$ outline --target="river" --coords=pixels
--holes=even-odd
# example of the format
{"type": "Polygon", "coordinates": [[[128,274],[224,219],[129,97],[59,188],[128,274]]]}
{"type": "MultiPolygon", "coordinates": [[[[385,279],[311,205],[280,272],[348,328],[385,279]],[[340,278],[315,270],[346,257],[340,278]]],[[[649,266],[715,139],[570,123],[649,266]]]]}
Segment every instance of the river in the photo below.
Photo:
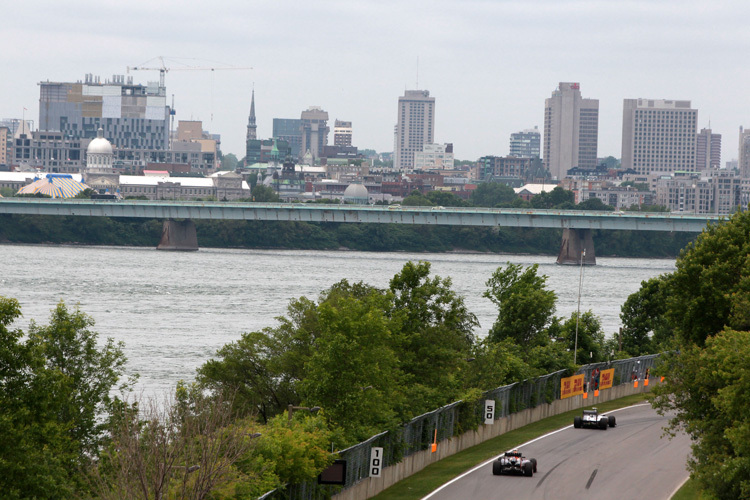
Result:
{"type": "MultiPolygon", "coordinates": [[[[163,252],[150,248],[62,246],[0,245],[4,257],[0,279],[0,295],[19,299],[23,318],[13,326],[26,329],[31,320],[46,325],[51,311],[61,299],[71,308],[77,305],[97,322],[94,328],[101,336],[125,342],[128,374],[139,373],[138,391],[158,395],[169,393],[179,379],[193,380],[196,368],[211,357],[220,346],[239,339],[242,333],[277,325],[274,318],[285,314],[289,299],[305,296],[314,300],[322,290],[344,278],[352,282],[362,281],[376,287],[386,287],[390,278],[409,260],[430,260],[433,274],[452,278],[454,287],[481,322],[476,334],[484,337],[498,314],[493,303],[482,297],[486,282],[494,270],[508,262],[525,265],[538,264],[540,274],[548,275],[548,286],[558,294],[557,315],[567,317],[577,309],[580,267],[555,265],[555,256],[446,253],[378,253],[345,251],[245,250],[204,248],[190,253],[163,252]]],[[[597,266],[584,268],[580,311],[592,310],[600,319],[608,337],[620,328],[619,309],[627,297],[638,289],[642,281],[674,270],[674,259],[597,258],[597,266]]]]}

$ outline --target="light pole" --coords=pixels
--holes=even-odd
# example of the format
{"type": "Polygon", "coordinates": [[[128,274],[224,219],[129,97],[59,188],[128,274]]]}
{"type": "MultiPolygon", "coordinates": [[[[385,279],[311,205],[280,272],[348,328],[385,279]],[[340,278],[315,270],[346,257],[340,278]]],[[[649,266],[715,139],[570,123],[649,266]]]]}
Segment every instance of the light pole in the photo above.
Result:
{"type": "Polygon", "coordinates": [[[582,290],[583,268],[583,259],[585,256],[585,247],[581,253],[580,264],[579,285],[578,296],[578,300],[576,322],[575,338],[574,351],[574,365],[576,364],[577,358],[577,345],[578,335],[580,316],[580,303],[582,290]]]}
{"type": "Polygon", "coordinates": [[[317,406],[311,407],[307,407],[295,406],[289,403],[288,408],[288,419],[290,423],[292,420],[292,416],[294,411],[299,410],[304,410],[309,411],[312,413],[314,413],[319,411],[323,408],[317,406]]]}

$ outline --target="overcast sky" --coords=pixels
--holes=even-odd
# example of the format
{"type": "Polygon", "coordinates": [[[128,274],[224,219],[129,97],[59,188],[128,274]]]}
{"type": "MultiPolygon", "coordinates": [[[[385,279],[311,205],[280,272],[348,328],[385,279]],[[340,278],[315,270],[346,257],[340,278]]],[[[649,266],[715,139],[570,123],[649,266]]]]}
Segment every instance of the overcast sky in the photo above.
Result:
{"type": "MultiPolygon", "coordinates": [[[[209,131],[221,134],[223,151],[242,157],[251,92],[255,87],[258,137],[271,137],[273,118],[296,118],[312,104],[328,111],[331,129],[335,118],[353,122],[354,146],[392,152],[398,98],[407,89],[427,89],[436,99],[435,142],[452,142],[457,159],[474,160],[483,155],[507,155],[511,132],[543,125],[544,101],[561,81],[579,82],[583,97],[600,99],[598,156],[621,156],[622,100],[626,98],[686,99],[698,110],[698,129],[709,126],[722,136],[722,163],[737,157],[738,126],[750,126],[750,28],[750,3],[746,0],[616,0],[608,1],[538,0],[513,1],[495,0],[330,0],[102,1],[74,0],[70,2],[26,0],[3,5],[2,28],[0,118],[20,118],[26,106],[26,117],[38,121],[39,81],[78,81],[88,72],[106,78],[163,55],[168,67],[233,65],[253,70],[173,71],[166,75],[168,101],[174,93],[177,120],[201,119],[209,131]]],[[[131,71],[137,84],[159,79],[157,71],[131,71]]]]}

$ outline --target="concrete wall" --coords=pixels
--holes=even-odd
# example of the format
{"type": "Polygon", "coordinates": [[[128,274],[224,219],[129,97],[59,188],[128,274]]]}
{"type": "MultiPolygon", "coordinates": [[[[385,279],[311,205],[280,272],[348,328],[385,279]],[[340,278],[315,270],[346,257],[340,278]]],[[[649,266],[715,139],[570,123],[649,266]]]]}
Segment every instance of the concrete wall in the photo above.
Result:
{"type": "MultiPolygon", "coordinates": [[[[406,457],[399,463],[384,468],[380,478],[366,478],[354,486],[332,497],[333,500],[359,500],[371,498],[399,481],[416,473],[433,463],[488,440],[531,423],[559,414],[631,395],[648,391],[641,380],[637,389],[631,384],[624,384],[600,391],[599,397],[594,398],[592,392],[585,401],[580,395],[521,411],[495,421],[493,425],[482,425],[476,430],[438,442],[435,454],[428,450],[422,451],[406,457]]],[[[498,454],[506,450],[498,450],[498,454]]],[[[651,383],[657,382],[651,379],[651,383]]]]}

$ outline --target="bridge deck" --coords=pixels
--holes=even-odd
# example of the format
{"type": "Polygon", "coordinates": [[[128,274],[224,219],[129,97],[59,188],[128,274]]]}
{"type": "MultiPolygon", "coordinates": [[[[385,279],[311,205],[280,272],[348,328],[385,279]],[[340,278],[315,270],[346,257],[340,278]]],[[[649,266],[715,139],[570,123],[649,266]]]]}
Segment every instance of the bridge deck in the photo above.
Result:
{"type": "Polygon", "coordinates": [[[36,215],[125,217],[169,219],[256,220],[355,223],[385,223],[437,225],[591,229],[701,232],[708,224],[720,221],[721,216],[684,214],[523,209],[391,206],[365,205],[331,205],[303,203],[252,203],[165,201],[145,201],[137,200],[111,201],[80,199],[49,199],[3,198],[0,202],[0,214],[25,214],[36,215]]]}

